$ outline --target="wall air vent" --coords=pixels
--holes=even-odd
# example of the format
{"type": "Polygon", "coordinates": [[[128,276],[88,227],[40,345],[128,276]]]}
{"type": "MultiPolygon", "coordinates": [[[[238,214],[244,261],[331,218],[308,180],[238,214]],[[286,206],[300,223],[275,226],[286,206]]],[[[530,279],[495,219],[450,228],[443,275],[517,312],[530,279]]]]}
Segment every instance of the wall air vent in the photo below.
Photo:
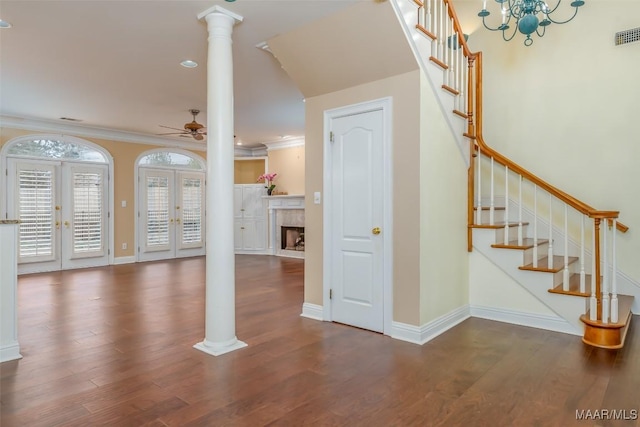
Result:
{"type": "Polygon", "coordinates": [[[624,31],[618,32],[615,35],[615,44],[616,46],[625,44],[633,42],[640,41],[640,27],[638,28],[632,29],[624,31]]]}

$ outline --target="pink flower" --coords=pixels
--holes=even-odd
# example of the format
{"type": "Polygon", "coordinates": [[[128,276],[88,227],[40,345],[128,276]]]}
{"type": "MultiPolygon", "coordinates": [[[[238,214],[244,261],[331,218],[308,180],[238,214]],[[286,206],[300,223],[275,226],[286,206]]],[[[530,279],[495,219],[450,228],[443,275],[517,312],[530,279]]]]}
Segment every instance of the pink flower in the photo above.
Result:
{"type": "Polygon", "coordinates": [[[274,179],[277,175],[277,173],[266,173],[268,174],[263,174],[259,176],[256,182],[265,181],[270,184],[274,179]]]}
{"type": "Polygon", "coordinates": [[[276,178],[277,174],[278,173],[266,173],[268,174],[263,174],[258,177],[257,182],[264,181],[265,181],[265,187],[268,191],[268,195],[271,195],[276,185],[271,182],[276,178]]]}

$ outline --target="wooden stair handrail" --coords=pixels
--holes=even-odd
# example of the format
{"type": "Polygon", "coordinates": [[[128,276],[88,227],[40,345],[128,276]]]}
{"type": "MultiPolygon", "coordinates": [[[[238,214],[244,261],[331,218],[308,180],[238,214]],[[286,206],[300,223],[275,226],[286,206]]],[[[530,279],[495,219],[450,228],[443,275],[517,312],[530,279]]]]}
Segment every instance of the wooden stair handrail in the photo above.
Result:
{"type": "MultiPolygon", "coordinates": [[[[482,153],[494,158],[499,163],[524,177],[549,193],[580,212],[592,218],[599,218],[606,219],[610,224],[613,218],[618,218],[620,212],[616,211],[600,211],[592,207],[570,195],[560,190],[488,146],[484,140],[482,134],[482,118],[483,114],[482,105],[482,91],[481,87],[482,77],[482,52],[478,52],[473,54],[474,59],[477,63],[476,72],[477,76],[476,81],[476,114],[477,118],[475,126],[476,130],[475,137],[475,143],[480,149],[482,153]]],[[[617,221],[616,227],[619,231],[625,233],[629,227],[617,221]]],[[[457,27],[455,31],[459,31],[457,27]]]]}

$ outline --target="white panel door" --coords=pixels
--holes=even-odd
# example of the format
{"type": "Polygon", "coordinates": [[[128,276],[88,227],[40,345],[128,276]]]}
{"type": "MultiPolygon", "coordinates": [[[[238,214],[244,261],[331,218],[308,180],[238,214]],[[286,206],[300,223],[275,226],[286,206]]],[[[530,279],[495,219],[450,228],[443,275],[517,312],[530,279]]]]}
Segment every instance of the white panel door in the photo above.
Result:
{"type": "Polygon", "coordinates": [[[331,312],[332,320],[370,330],[382,332],[384,328],[383,234],[381,228],[383,221],[383,112],[379,110],[332,119],[330,126],[334,140],[331,147],[332,173],[331,181],[332,233],[331,312]]]}
{"type": "Polygon", "coordinates": [[[177,194],[175,217],[176,223],[176,257],[185,257],[201,255],[205,255],[205,173],[197,172],[176,171],[176,179],[177,194]]]}
{"type": "Polygon", "coordinates": [[[205,210],[204,173],[162,169],[140,168],[139,175],[139,260],[144,261],[203,255],[205,251],[205,210]]]}
{"type": "Polygon", "coordinates": [[[9,209],[21,221],[18,238],[19,244],[18,253],[19,273],[26,273],[108,265],[108,174],[106,165],[14,159],[8,159],[8,169],[9,209]]]}

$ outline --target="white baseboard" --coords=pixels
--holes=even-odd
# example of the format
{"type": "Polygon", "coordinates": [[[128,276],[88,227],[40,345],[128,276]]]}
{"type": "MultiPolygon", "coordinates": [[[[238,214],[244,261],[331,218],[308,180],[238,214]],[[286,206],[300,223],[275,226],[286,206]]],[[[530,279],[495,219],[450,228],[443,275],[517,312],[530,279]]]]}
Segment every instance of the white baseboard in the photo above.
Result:
{"type": "Polygon", "coordinates": [[[470,317],[469,306],[464,305],[436,319],[421,326],[410,325],[399,322],[392,322],[392,330],[391,337],[397,339],[421,345],[427,342],[462,322],[470,317]]]}
{"type": "Polygon", "coordinates": [[[20,359],[23,357],[20,353],[20,345],[16,342],[11,344],[3,346],[0,350],[0,363],[3,362],[20,359]]]}
{"type": "Polygon", "coordinates": [[[136,257],[134,256],[129,256],[125,257],[118,257],[114,258],[114,260],[113,265],[128,264],[135,263],[136,261],[136,257]]]}
{"type": "Polygon", "coordinates": [[[302,312],[300,316],[303,317],[321,321],[323,320],[323,306],[304,302],[302,308],[302,312]]]}
{"type": "Polygon", "coordinates": [[[513,324],[575,335],[583,336],[583,331],[579,331],[570,323],[564,319],[558,316],[522,312],[498,308],[473,305],[469,307],[471,316],[484,319],[498,321],[513,324]]]}

